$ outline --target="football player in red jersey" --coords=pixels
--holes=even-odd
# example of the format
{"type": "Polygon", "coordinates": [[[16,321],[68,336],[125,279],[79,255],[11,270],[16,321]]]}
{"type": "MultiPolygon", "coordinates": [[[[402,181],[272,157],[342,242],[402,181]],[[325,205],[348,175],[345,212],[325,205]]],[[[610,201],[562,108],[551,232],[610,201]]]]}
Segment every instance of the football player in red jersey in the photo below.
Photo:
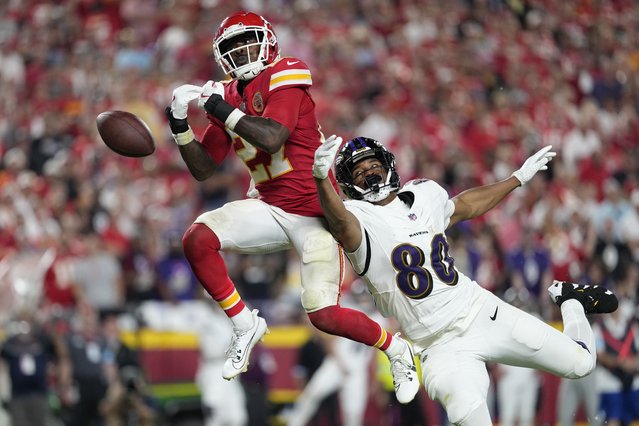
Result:
{"type": "Polygon", "coordinates": [[[218,209],[201,214],[184,234],[183,241],[185,254],[195,274],[209,293],[221,306],[232,321],[234,334],[223,374],[226,379],[231,379],[246,370],[251,350],[267,331],[265,320],[246,307],[229,276],[220,252],[263,253],[295,248],[301,261],[302,303],[313,325],[324,332],[345,337],[382,350],[390,357],[398,401],[406,403],[413,399],[419,387],[411,345],[397,335],[393,337],[364,313],[339,306],[344,260],[342,249],[326,229],[312,174],[314,153],[324,139],[315,114],[314,103],[309,90],[312,83],[311,71],[301,60],[293,57],[280,57],[278,43],[270,23],[256,13],[238,12],[223,21],[215,37],[214,52],[217,63],[233,80],[222,82],[208,81],[203,87],[184,85],[174,90],[172,104],[166,111],[174,138],[185,162],[195,179],[204,180],[212,175],[232,148],[249,169],[254,187],[247,199],[231,202],[218,209]],[[188,103],[197,99],[211,122],[198,142],[187,122],[188,103]]]}

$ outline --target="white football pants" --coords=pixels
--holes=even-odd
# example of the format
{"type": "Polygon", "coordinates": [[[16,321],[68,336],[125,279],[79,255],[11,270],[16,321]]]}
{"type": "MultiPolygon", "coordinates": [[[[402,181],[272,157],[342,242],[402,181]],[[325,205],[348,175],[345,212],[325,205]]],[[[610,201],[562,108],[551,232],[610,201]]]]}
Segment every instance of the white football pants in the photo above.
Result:
{"type": "Polygon", "coordinates": [[[194,222],[206,225],[215,232],[221,243],[221,249],[244,254],[252,254],[271,253],[294,248],[299,256],[300,261],[302,292],[302,304],[306,311],[310,313],[326,307],[335,305],[339,299],[340,285],[344,272],[344,259],[343,252],[325,226],[322,218],[302,216],[285,212],[258,199],[245,199],[228,203],[218,209],[201,214],[194,222]]]}
{"type": "Polygon", "coordinates": [[[480,426],[493,424],[486,408],[485,410],[489,378],[485,363],[492,362],[543,370],[562,377],[577,378],[586,376],[595,368],[596,352],[593,334],[581,304],[573,300],[565,301],[561,307],[564,329],[563,333],[535,317],[505,302],[486,290],[478,287],[478,300],[484,300],[476,317],[466,329],[455,331],[455,335],[422,351],[420,358],[422,362],[424,385],[430,397],[441,402],[446,410],[450,421],[454,424],[480,426]],[[581,341],[588,349],[575,342],[581,341]],[[486,292],[485,296],[480,296],[480,292],[486,292]]]}

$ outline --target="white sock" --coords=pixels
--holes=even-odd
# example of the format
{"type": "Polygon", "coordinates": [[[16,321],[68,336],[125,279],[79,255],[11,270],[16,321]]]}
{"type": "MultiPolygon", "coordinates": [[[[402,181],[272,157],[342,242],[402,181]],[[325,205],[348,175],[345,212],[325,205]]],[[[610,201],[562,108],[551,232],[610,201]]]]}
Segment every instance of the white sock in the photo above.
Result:
{"type": "Polygon", "coordinates": [[[584,309],[581,303],[574,299],[570,299],[563,302],[560,307],[562,316],[564,329],[563,333],[575,341],[585,344],[594,361],[596,360],[596,349],[594,335],[589,322],[585,314],[584,309]]]}
{"type": "Polygon", "coordinates": [[[406,349],[405,342],[400,338],[394,335],[388,348],[384,351],[388,358],[392,358],[396,356],[402,355],[406,349]]]}
{"type": "Polygon", "coordinates": [[[230,318],[233,324],[234,328],[243,331],[249,330],[254,324],[254,317],[251,311],[245,306],[242,311],[238,314],[230,318]]]}

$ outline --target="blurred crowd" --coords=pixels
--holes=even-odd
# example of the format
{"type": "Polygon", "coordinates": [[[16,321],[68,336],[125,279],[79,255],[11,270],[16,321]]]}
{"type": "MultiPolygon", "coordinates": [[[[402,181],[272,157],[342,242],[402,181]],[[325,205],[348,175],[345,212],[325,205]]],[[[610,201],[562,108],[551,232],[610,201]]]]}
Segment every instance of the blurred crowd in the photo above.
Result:
{"type": "MultiPolygon", "coordinates": [[[[346,138],[363,135],[378,139],[395,153],[403,182],[419,176],[441,182],[452,196],[469,187],[507,177],[532,152],[550,143],[559,154],[551,168],[482,219],[454,228],[451,244],[457,264],[483,286],[552,322],[559,314],[544,292],[552,279],[598,284],[621,290],[627,320],[635,318],[639,257],[639,5],[633,0],[585,0],[564,2],[549,0],[268,0],[9,0],[0,2],[0,299],[0,324],[4,325],[26,310],[37,310],[40,321],[56,317],[82,317],[80,306],[105,314],[133,310],[149,299],[174,303],[201,298],[202,292],[181,253],[180,236],[199,213],[245,195],[249,178],[242,165],[230,155],[221,171],[202,184],[191,178],[179,156],[162,113],[174,88],[183,83],[199,84],[224,78],[213,59],[212,38],[222,18],[241,8],[261,13],[273,23],[283,55],[299,57],[309,65],[313,78],[312,94],[324,135],[338,134],[346,138]],[[154,155],[141,159],[124,158],[108,150],[97,133],[95,116],[112,108],[136,113],[149,125],[158,146],[154,155]]],[[[272,325],[300,322],[299,279],[290,253],[263,256],[227,256],[230,272],[245,299],[259,307],[272,325]]],[[[194,109],[189,119],[197,135],[206,125],[206,117],[194,109]]]]}

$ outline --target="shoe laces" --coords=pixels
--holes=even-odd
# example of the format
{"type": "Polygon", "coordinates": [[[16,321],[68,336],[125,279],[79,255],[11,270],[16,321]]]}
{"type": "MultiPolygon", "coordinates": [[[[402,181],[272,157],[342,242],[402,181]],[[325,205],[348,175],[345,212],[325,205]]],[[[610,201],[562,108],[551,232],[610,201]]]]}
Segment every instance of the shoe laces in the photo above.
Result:
{"type": "Polygon", "coordinates": [[[413,364],[404,358],[404,353],[391,359],[391,373],[393,377],[395,385],[399,385],[400,384],[408,381],[412,381],[412,377],[410,373],[413,371],[413,364]]]}
{"type": "Polygon", "coordinates": [[[234,357],[239,359],[240,357],[239,353],[241,352],[240,346],[240,342],[244,336],[248,334],[250,330],[242,331],[234,327],[233,332],[233,337],[230,345],[226,352],[226,357],[234,357]]]}

